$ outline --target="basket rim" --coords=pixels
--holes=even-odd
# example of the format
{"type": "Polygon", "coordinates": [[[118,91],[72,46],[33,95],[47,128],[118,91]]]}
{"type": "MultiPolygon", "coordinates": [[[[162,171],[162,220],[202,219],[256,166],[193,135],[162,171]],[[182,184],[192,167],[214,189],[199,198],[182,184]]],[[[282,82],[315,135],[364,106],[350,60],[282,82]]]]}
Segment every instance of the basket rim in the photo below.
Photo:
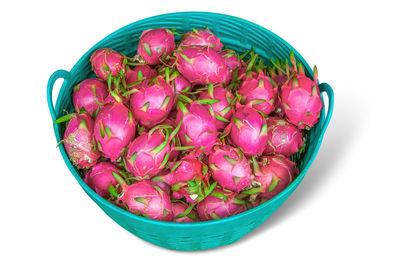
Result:
{"type": "MultiPolygon", "coordinates": [[[[300,183],[313,162],[321,144],[321,140],[323,136],[323,132],[322,132],[314,139],[318,142],[311,154],[310,159],[304,168],[290,185],[273,198],[256,207],[238,214],[228,217],[210,221],[202,221],[190,223],[181,223],[156,220],[136,215],[114,205],[99,195],[84,182],[79,173],[72,164],[68,157],[63,145],[59,145],[61,154],[69,169],[73,174],[75,178],[82,187],[86,193],[96,201],[121,214],[137,221],[150,224],[177,228],[191,228],[208,226],[212,226],[216,224],[227,223],[238,220],[269,207],[277,202],[289,191],[300,183]]],[[[293,51],[297,59],[302,63],[309,73],[312,73],[311,68],[301,55],[288,43],[276,34],[265,28],[255,23],[239,17],[219,13],[196,11],[185,11],[183,12],[176,12],[160,14],[135,21],[113,32],[102,39],[94,45],[75,63],[70,72],[74,73],[78,67],[91,54],[93,50],[98,48],[102,43],[136,24],[144,23],[148,20],[152,20],[158,18],[162,19],[169,16],[180,15],[188,16],[191,15],[210,15],[223,17],[252,25],[260,30],[269,34],[284,44],[293,51]]],[[[326,117],[325,108],[322,108],[319,123],[323,124],[326,117]]],[[[58,133],[58,124],[53,124],[54,129],[58,142],[60,137],[58,133]]],[[[60,102],[57,96],[56,107],[56,111],[60,102]]],[[[61,91],[66,84],[63,84],[60,90],[61,91]]]]}

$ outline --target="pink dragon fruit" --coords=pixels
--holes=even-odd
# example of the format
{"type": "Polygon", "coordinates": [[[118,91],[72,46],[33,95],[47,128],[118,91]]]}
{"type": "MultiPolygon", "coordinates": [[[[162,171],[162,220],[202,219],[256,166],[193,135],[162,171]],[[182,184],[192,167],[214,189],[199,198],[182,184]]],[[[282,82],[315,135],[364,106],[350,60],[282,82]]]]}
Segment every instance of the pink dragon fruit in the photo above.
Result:
{"type": "Polygon", "coordinates": [[[108,94],[105,100],[105,103],[112,103],[121,102],[125,105],[127,106],[129,104],[130,96],[131,95],[125,95],[124,97],[124,93],[121,91],[114,88],[116,87],[112,86],[112,92],[108,94]]]}
{"type": "Polygon", "coordinates": [[[248,105],[262,112],[266,115],[270,114],[275,109],[277,94],[277,86],[273,80],[269,78],[262,72],[260,72],[257,74],[253,72],[250,76],[245,76],[239,87],[238,94],[240,95],[241,103],[248,105]]]}
{"type": "Polygon", "coordinates": [[[282,86],[281,91],[282,89],[281,100],[285,114],[290,122],[296,125],[299,129],[310,128],[318,122],[323,104],[322,103],[320,92],[317,82],[317,69],[314,67],[314,81],[303,74],[294,75],[289,81],[282,86]]]}
{"type": "Polygon", "coordinates": [[[201,161],[194,156],[193,153],[189,153],[179,161],[170,163],[171,172],[167,175],[154,177],[153,180],[159,182],[159,181],[164,182],[170,185],[173,192],[173,198],[179,199],[185,197],[188,203],[192,203],[201,201],[204,197],[203,195],[207,195],[212,191],[213,187],[209,185],[209,176],[208,167],[201,161]]]}
{"type": "Polygon", "coordinates": [[[126,207],[128,211],[137,215],[141,215],[147,218],[165,221],[172,221],[173,217],[172,206],[168,193],[159,187],[153,182],[149,180],[142,180],[130,185],[126,184],[122,177],[117,174],[113,173],[114,177],[122,187],[122,192],[119,194],[117,202],[126,207]]]}
{"type": "Polygon", "coordinates": [[[174,62],[170,63],[172,61],[171,60],[167,63],[172,65],[169,66],[171,67],[164,67],[159,70],[159,72],[165,79],[167,83],[171,84],[174,94],[178,93],[182,93],[191,91],[192,87],[192,84],[176,70],[174,69],[176,68],[171,68],[174,64],[174,62]]]}
{"type": "Polygon", "coordinates": [[[189,213],[185,213],[189,206],[183,202],[178,202],[180,201],[176,202],[172,202],[172,210],[174,217],[173,221],[175,222],[184,223],[189,223],[196,222],[197,220],[197,216],[196,212],[192,210],[191,209],[189,213]]]}
{"type": "Polygon", "coordinates": [[[267,72],[271,78],[275,81],[279,89],[287,80],[288,78],[288,72],[292,71],[294,69],[289,69],[288,62],[284,63],[279,60],[280,59],[275,59],[275,61],[272,60],[273,65],[272,67],[270,66],[267,67],[267,72]]]}
{"type": "Polygon", "coordinates": [[[135,66],[132,70],[128,70],[126,73],[126,84],[128,85],[137,82],[138,80],[145,79],[151,79],[157,76],[157,72],[149,66],[147,65],[137,65],[139,66],[135,66]]]}
{"type": "Polygon", "coordinates": [[[285,115],[283,106],[281,98],[281,87],[278,87],[278,93],[277,98],[275,111],[274,111],[276,115],[282,118],[285,116],[283,115],[285,115]]]}
{"type": "Polygon", "coordinates": [[[227,67],[226,60],[219,53],[212,49],[206,47],[196,46],[188,46],[181,49],[183,50],[178,50],[176,54],[176,65],[178,70],[190,83],[203,85],[210,84],[224,83],[228,80],[229,76],[229,72],[227,67]]]}
{"type": "Polygon", "coordinates": [[[229,72],[229,77],[226,83],[227,84],[229,84],[232,79],[233,75],[236,70],[242,69],[244,70],[239,72],[244,73],[246,70],[246,63],[238,57],[234,50],[226,49],[224,50],[219,53],[225,58],[229,72]]]}
{"type": "Polygon", "coordinates": [[[265,149],[266,145],[267,137],[267,125],[263,116],[258,113],[255,109],[248,107],[239,107],[236,112],[232,117],[230,125],[230,137],[233,144],[241,149],[246,155],[253,156],[262,154],[265,149]]]}
{"type": "Polygon", "coordinates": [[[177,160],[179,156],[181,153],[182,152],[175,148],[178,147],[180,147],[180,141],[178,137],[177,136],[172,139],[170,144],[171,146],[171,150],[170,154],[169,161],[172,161],[170,162],[177,160]]]}
{"type": "Polygon", "coordinates": [[[215,115],[216,120],[216,124],[217,130],[221,130],[225,128],[229,122],[230,119],[234,112],[232,104],[234,99],[233,94],[222,86],[218,85],[214,87],[211,83],[208,90],[200,93],[199,98],[201,100],[209,99],[213,99],[218,100],[218,102],[212,103],[211,107],[215,115]]]}
{"type": "Polygon", "coordinates": [[[192,146],[196,149],[196,154],[199,155],[203,152],[208,155],[217,140],[218,132],[216,126],[216,122],[215,118],[210,113],[202,104],[195,102],[189,104],[188,108],[182,103],[178,101],[178,111],[176,121],[177,125],[182,120],[182,125],[178,131],[178,135],[182,144],[185,146],[192,146]]]}
{"type": "Polygon", "coordinates": [[[149,128],[154,126],[165,120],[170,112],[172,108],[174,99],[174,94],[170,85],[159,75],[154,81],[148,82],[142,82],[132,94],[130,100],[131,109],[134,116],[137,121],[142,125],[149,128]]]}
{"type": "Polygon", "coordinates": [[[260,197],[268,199],[271,199],[285,189],[293,180],[298,174],[298,170],[293,162],[284,156],[279,154],[272,156],[266,156],[262,158],[260,162],[256,162],[253,157],[253,163],[255,176],[255,180],[253,183],[254,188],[253,188],[243,193],[250,194],[259,194],[260,197]]]}
{"type": "Polygon", "coordinates": [[[244,61],[239,58],[235,51],[234,51],[230,49],[226,49],[220,52],[220,54],[225,58],[227,65],[228,69],[231,71],[233,71],[242,67],[245,67],[246,65],[244,61]]]}
{"type": "Polygon", "coordinates": [[[80,169],[90,168],[92,166],[96,164],[100,154],[95,145],[93,139],[93,133],[94,123],[92,118],[87,114],[72,114],[67,118],[71,118],[67,126],[64,134],[63,143],[66,151],[71,161],[74,165],[80,169]]]}
{"type": "Polygon", "coordinates": [[[266,121],[268,129],[268,138],[266,148],[264,153],[268,155],[272,155],[276,153],[281,154],[288,157],[299,151],[303,145],[303,137],[301,131],[297,127],[290,123],[285,120],[278,117],[267,117],[266,121]]]}
{"type": "MultiPolygon", "coordinates": [[[[179,136],[170,136],[171,141],[170,142],[170,146],[171,148],[168,161],[174,161],[177,159],[181,152],[180,150],[176,149],[177,145],[179,148],[181,145],[180,141],[178,137],[179,136]]],[[[180,124],[176,125],[175,121],[176,115],[174,119],[169,117],[158,126],[164,125],[171,128],[174,132],[179,125],[180,128],[180,124]]]]}
{"type": "MultiPolygon", "coordinates": [[[[275,81],[278,87],[278,95],[277,97],[275,113],[280,117],[284,117],[284,111],[281,99],[281,88],[283,84],[285,84],[288,79],[290,75],[290,73],[297,72],[297,68],[296,68],[289,66],[289,64],[287,60],[287,58],[285,62],[278,60],[280,59],[271,60],[273,66],[268,66],[267,68],[267,72],[271,78],[275,81]]],[[[294,55],[295,54],[291,53],[291,57],[294,61],[293,62],[295,63],[294,55]]],[[[304,68],[300,65],[301,70],[302,68],[304,73],[304,68]]]]}
{"type": "Polygon", "coordinates": [[[208,180],[208,173],[203,173],[204,168],[207,168],[205,164],[191,153],[190,153],[184,157],[179,161],[170,164],[171,172],[164,176],[159,176],[153,180],[156,181],[162,181],[172,186],[178,183],[186,182],[190,180],[199,179],[203,180],[208,180]]]}
{"type": "Polygon", "coordinates": [[[172,86],[175,93],[187,92],[191,91],[192,87],[191,83],[184,77],[181,75],[178,76],[172,80],[172,86]]]}
{"type": "Polygon", "coordinates": [[[246,74],[247,70],[247,66],[243,66],[245,67],[241,67],[237,70],[238,72],[238,77],[240,77],[246,74]]]}
{"type": "Polygon", "coordinates": [[[305,71],[304,67],[300,62],[296,62],[295,56],[293,50],[292,52],[291,50],[289,59],[291,64],[289,64],[289,62],[287,58],[285,58],[285,61],[277,59],[277,57],[275,60],[271,60],[272,66],[268,66],[267,68],[267,72],[272,79],[276,82],[279,88],[283,86],[287,82],[291,75],[297,74],[298,75],[305,75],[305,71]]]}
{"type": "Polygon", "coordinates": [[[209,166],[211,169],[213,178],[222,188],[230,190],[235,192],[239,192],[246,188],[250,186],[254,178],[251,168],[246,158],[239,149],[226,145],[222,145],[220,146],[214,146],[213,152],[210,155],[208,159],[209,166]]]}
{"type": "Polygon", "coordinates": [[[106,102],[106,98],[108,95],[108,88],[106,83],[99,79],[94,78],[92,79],[87,79],[83,81],[74,87],[73,92],[73,104],[75,108],[76,112],[80,112],[82,108],[92,116],[96,110],[102,106],[106,102]]]}
{"type": "Polygon", "coordinates": [[[123,104],[118,102],[108,104],[102,108],[96,118],[94,128],[94,135],[99,149],[105,157],[110,159],[113,163],[121,156],[129,142],[134,138],[136,129],[135,130],[136,123],[129,109],[123,104]]]}
{"type": "Polygon", "coordinates": [[[245,211],[246,209],[244,201],[236,199],[237,193],[231,192],[216,188],[213,192],[197,205],[197,209],[199,216],[202,221],[214,220],[223,218],[238,214],[245,211]]]}
{"type": "MultiPolygon", "coordinates": [[[[162,181],[157,182],[157,181],[152,180],[154,184],[155,184],[163,190],[169,195],[171,194],[171,186],[166,183],[162,181]]],[[[170,172],[169,169],[165,168],[161,170],[159,174],[162,176],[166,175],[170,172]]]]}
{"type": "MultiPolygon", "coordinates": [[[[209,183],[203,182],[201,182],[201,183],[193,185],[189,185],[189,183],[185,184],[179,184],[179,186],[171,187],[172,193],[172,198],[177,200],[180,199],[185,199],[187,203],[193,204],[191,203],[196,204],[201,201],[204,200],[204,196],[200,195],[205,193],[208,195],[209,191],[213,190],[209,183]],[[175,191],[176,187],[179,187],[179,189],[175,191]]],[[[214,184],[218,184],[215,181],[214,184]]]]}
{"type": "Polygon", "coordinates": [[[157,127],[138,137],[129,144],[126,157],[126,166],[127,170],[136,176],[144,178],[145,177],[152,177],[160,173],[160,172],[168,162],[169,157],[171,150],[170,142],[176,133],[170,136],[169,130],[165,130],[166,134],[163,133],[163,129],[157,127]]]}
{"type": "Polygon", "coordinates": [[[106,162],[100,162],[91,169],[86,173],[85,177],[84,182],[98,194],[102,197],[108,199],[110,195],[109,191],[110,185],[115,187],[118,183],[113,176],[112,172],[119,173],[120,169],[112,163],[106,162]]]}
{"type": "Polygon", "coordinates": [[[174,34],[170,30],[163,28],[157,29],[152,29],[144,31],[141,34],[137,50],[137,53],[142,56],[145,61],[150,65],[155,65],[160,64],[162,60],[168,56],[172,55],[175,48],[174,34]]]}
{"type": "Polygon", "coordinates": [[[215,36],[213,32],[212,33],[210,29],[206,28],[205,30],[199,30],[193,29],[192,31],[188,32],[183,35],[179,45],[180,47],[191,46],[202,46],[211,48],[215,50],[216,51],[221,51],[223,44],[221,43],[219,38],[215,36]]]}
{"type": "Polygon", "coordinates": [[[121,71],[124,75],[125,71],[125,57],[119,53],[109,48],[102,48],[104,49],[97,50],[93,53],[90,59],[91,64],[93,70],[97,76],[99,78],[103,80],[108,80],[109,76],[113,77],[117,77],[121,75],[121,71]]]}

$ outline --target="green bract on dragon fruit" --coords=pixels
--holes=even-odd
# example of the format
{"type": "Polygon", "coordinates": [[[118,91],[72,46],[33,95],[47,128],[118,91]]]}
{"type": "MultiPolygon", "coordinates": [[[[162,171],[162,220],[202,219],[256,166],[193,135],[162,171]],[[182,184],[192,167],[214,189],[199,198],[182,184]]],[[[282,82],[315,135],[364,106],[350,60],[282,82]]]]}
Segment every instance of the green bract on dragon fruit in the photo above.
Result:
{"type": "Polygon", "coordinates": [[[207,28],[178,33],[175,29],[160,28],[145,30],[140,36],[137,47],[128,47],[133,53],[129,56],[105,46],[97,50],[89,57],[94,75],[74,84],[71,101],[75,111],[57,119],[55,123],[66,123],[63,139],[60,144],[64,146],[70,160],[80,172],[84,182],[100,196],[127,211],[151,219],[180,223],[193,223],[224,218],[244,212],[272,199],[288,187],[299,174],[297,166],[307,148],[309,131],[318,122],[323,105],[317,80],[318,75],[316,67],[310,75],[292,52],[285,58],[261,58],[253,47],[250,51],[236,51],[230,47],[225,47],[220,38],[207,28]]]}

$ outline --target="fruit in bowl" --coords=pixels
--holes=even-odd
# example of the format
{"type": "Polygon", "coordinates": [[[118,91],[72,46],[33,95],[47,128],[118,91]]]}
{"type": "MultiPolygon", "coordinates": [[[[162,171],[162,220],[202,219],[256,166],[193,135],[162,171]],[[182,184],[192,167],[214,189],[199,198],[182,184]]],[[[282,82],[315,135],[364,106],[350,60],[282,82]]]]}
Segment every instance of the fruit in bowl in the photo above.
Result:
{"type": "Polygon", "coordinates": [[[152,219],[174,222],[194,222],[225,218],[240,213],[271,199],[285,189],[296,177],[299,171],[290,156],[303,152],[306,144],[303,137],[312,126],[316,124],[323,104],[316,79],[318,74],[315,68],[313,79],[306,76],[303,66],[294,59],[293,53],[286,59],[272,60],[270,65],[265,65],[254,50],[241,55],[229,47],[225,47],[221,41],[209,28],[197,29],[184,33],[179,41],[175,41],[176,30],[164,28],[145,30],[140,37],[136,55],[130,57],[107,47],[97,50],[90,56],[90,63],[97,78],[88,78],[75,86],[73,97],[75,112],[59,118],[55,123],[68,122],[63,142],[71,161],[76,167],[85,171],[85,182],[102,197],[128,211],[152,219]]]}

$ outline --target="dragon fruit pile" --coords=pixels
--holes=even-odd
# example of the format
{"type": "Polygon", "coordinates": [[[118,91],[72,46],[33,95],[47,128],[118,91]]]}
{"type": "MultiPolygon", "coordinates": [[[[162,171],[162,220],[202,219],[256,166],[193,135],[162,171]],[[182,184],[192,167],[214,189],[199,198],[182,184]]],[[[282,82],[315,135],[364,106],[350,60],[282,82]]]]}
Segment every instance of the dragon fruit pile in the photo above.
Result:
{"type": "Polygon", "coordinates": [[[225,49],[219,38],[208,29],[191,31],[181,35],[172,30],[161,28],[148,30],[141,33],[136,55],[131,58],[109,48],[100,49],[94,52],[89,60],[97,77],[84,80],[74,87],[72,99],[76,113],[68,114],[58,119],[55,123],[68,122],[62,142],[71,161],[83,174],[85,183],[103,198],[132,213],[152,219],[185,223],[218,219],[234,215],[255,207],[273,198],[288,186],[298,176],[298,170],[291,158],[304,150],[306,132],[317,123],[323,106],[317,82],[317,72],[315,68],[313,79],[306,76],[303,66],[295,60],[292,52],[287,60],[273,60],[266,66],[253,49],[241,55],[230,49],[225,49]],[[179,42],[175,42],[175,36],[181,36],[179,42]]]}

